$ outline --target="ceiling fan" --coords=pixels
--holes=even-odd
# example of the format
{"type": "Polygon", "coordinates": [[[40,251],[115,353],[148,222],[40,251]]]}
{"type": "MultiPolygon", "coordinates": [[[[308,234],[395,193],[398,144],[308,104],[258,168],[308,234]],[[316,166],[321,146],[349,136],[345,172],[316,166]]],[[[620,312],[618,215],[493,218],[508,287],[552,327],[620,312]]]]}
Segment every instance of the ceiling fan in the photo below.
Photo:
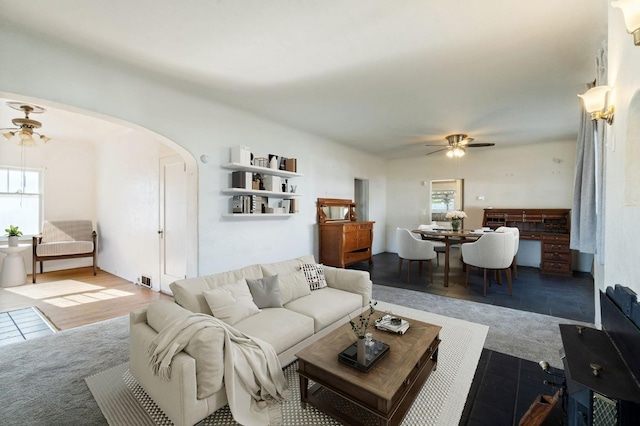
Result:
{"type": "Polygon", "coordinates": [[[485,147],[494,146],[494,143],[471,143],[474,139],[465,134],[453,134],[445,137],[449,145],[443,147],[441,144],[435,145],[427,144],[428,147],[442,147],[441,149],[433,151],[425,155],[429,155],[446,150],[447,150],[446,155],[451,158],[464,156],[466,153],[466,148],[485,147]]]}
{"type": "Polygon", "coordinates": [[[31,146],[36,144],[35,136],[41,141],[45,143],[50,140],[50,138],[33,130],[38,129],[42,126],[41,122],[29,118],[29,114],[34,113],[42,113],[46,110],[40,106],[17,102],[7,102],[8,107],[24,112],[24,118],[15,118],[11,121],[16,128],[8,128],[0,129],[0,131],[4,137],[8,140],[16,139],[18,144],[24,146],[31,146]]]}

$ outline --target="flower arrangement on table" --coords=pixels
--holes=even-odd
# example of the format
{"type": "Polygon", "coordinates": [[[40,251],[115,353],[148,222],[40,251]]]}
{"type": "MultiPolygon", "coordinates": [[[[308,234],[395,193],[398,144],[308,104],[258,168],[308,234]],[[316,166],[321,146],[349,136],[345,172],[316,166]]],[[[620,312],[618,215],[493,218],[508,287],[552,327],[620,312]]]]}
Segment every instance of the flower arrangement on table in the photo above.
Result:
{"type": "Polygon", "coordinates": [[[369,301],[369,309],[361,314],[356,318],[352,319],[350,317],[350,323],[351,327],[357,338],[364,339],[366,333],[369,326],[370,320],[371,315],[376,312],[375,307],[377,305],[377,301],[369,301]]]}
{"type": "Polygon", "coordinates": [[[446,218],[451,220],[452,227],[453,231],[458,231],[460,228],[462,218],[463,219],[467,218],[467,214],[463,211],[457,210],[453,210],[455,211],[450,211],[446,213],[446,218]]]}

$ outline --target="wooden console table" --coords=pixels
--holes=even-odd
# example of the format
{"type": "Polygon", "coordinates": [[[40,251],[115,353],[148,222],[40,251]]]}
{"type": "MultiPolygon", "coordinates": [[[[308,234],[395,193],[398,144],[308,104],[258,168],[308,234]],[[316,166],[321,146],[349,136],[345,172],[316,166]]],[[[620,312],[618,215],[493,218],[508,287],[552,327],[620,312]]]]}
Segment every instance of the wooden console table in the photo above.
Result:
{"type": "Polygon", "coordinates": [[[571,226],[570,217],[571,209],[498,209],[484,209],[483,226],[495,229],[501,226],[518,227],[521,240],[530,240],[541,241],[541,272],[549,274],[562,275],[572,275],[570,243],[570,232],[571,226]]]}
{"type": "Polygon", "coordinates": [[[356,204],[350,200],[344,199],[334,199],[318,198],[318,214],[320,263],[331,266],[343,268],[349,265],[368,260],[369,264],[373,264],[372,255],[373,231],[374,221],[358,221],[355,209],[356,204]]]}

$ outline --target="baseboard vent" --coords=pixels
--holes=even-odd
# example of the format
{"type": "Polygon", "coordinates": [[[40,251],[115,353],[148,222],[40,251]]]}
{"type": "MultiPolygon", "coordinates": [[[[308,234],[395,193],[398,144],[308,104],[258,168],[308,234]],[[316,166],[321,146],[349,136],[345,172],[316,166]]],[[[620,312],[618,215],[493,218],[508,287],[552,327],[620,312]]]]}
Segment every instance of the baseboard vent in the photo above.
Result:
{"type": "Polygon", "coordinates": [[[151,282],[151,277],[146,275],[142,275],[140,278],[140,285],[150,288],[152,287],[151,282]]]}

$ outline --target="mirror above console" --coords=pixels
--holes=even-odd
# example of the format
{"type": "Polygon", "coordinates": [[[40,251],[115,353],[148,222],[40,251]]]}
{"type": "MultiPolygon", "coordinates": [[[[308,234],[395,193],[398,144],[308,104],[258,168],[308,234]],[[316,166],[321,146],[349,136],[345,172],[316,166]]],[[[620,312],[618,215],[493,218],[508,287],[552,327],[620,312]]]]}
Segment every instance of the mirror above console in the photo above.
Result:
{"type": "Polygon", "coordinates": [[[318,218],[318,223],[345,221],[357,221],[357,216],[355,211],[356,203],[349,199],[318,198],[317,204],[318,218]]]}

